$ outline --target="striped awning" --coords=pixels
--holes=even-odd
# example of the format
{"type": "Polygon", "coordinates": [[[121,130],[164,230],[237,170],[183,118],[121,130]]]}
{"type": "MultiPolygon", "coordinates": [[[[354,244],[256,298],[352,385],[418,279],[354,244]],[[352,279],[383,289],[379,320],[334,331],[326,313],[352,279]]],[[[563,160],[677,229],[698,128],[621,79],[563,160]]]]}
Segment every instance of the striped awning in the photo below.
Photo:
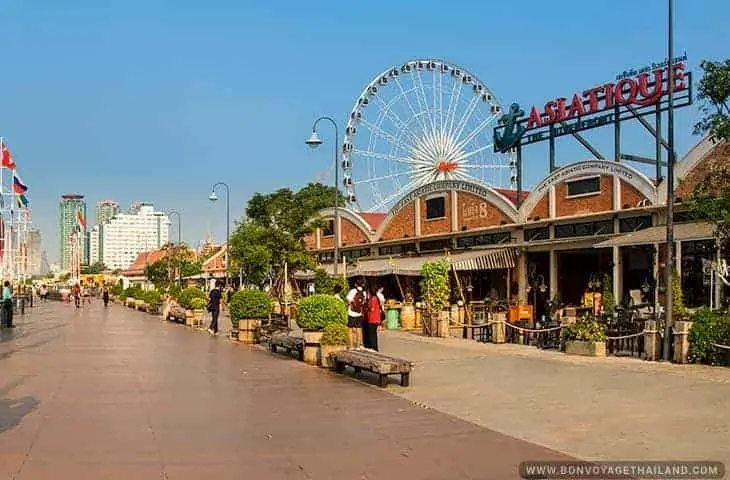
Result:
{"type": "Polygon", "coordinates": [[[456,257],[452,263],[453,270],[460,271],[495,270],[502,269],[510,269],[516,266],[517,252],[515,248],[504,248],[489,251],[478,256],[461,260],[456,257]]]}

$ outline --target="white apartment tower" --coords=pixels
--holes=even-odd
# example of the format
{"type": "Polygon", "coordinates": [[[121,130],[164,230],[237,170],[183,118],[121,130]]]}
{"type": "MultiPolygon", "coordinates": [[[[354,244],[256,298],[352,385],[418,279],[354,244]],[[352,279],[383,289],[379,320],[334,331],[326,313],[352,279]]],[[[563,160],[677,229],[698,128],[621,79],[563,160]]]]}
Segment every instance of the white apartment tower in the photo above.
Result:
{"type": "Polygon", "coordinates": [[[101,234],[102,226],[98,224],[90,228],[88,232],[89,258],[89,264],[92,265],[102,260],[102,251],[101,246],[102,236],[101,234]]]}
{"type": "Polygon", "coordinates": [[[168,216],[162,212],[156,212],[152,204],[146,203],[137,203],[130,213],[118,213],[106,224],[102,226],[100,238],[100,252],[101,260],[108,269],[128,269],[140,253],[146,251],[160,248],[168,242],[170,222],[168,216]]]}
{"type": "Polygon", "coordinates": [[[120,212],[120,207],[118,203],[112,200],[103,200],[96,203],[96,224],[103,225],[110,222],[112,218],[120,212]]]}

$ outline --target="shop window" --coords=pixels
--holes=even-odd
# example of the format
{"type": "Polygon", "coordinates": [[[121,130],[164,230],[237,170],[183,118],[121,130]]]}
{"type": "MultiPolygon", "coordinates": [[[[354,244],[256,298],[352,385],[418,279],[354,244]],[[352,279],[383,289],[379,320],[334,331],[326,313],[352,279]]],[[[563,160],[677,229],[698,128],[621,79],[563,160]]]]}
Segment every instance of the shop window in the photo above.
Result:
{"type": "Polygon", "coordinates": [[[423,242],[420,243],[420,252],[437,251],[450,250],[452,247],[452,242],[449,238],[445,240],[438,240],[423,242]]]}
{"type": "Polygon", "coordinates": [[[606,235],[614,233],[614,229],[613,220],[604,220],[606,221],[586,222],[571,224],[557,225],[555,228],[555,238],[564,238],[601,235],[606,235]]]}
{"type": "Polygon", "coordinates": [[[601,192],[600,177],[591,177],[570,181],[566,181],[567,191],[567,197],[597,194],[601,192]]]}
{"type": "Polygon", "coordinates": [[[703,241],[686,241],[681,243],[681,274],[683,297],[685,306],[691,308],[705,307],[709,306],[710,295],[711,277],[710,271],[704,267],[703,263],[714,261],[716,257],[716,245],[714,240],[707,240],[703,241]]]}
{"type": "Polygon", "coordinates": [[[415,252],[415,244],[401,244],[397,245],[393,245],[380,247],[378,251],[380,256],[393,255],[398,255],[411,252],[415,252]]]}
{"type": "Polygon", "coordinates": [[[693,212],[689,211],[678,211],[674,213],[673,218],[675,223],[685,223],[697,221],[697,217],[693,212]]]}
{"type": "Polygon", "coordinates": [[[331,262],[334,260],[334,252],[325,252],[317,255],[318,260],[320,263],[324,263],[331,262]]]}
{"type": "Polygon", "coordinates": [[[425,200],[426,206],[426,220],[438,219],[446,217],[445,206],[445,196],[439,196],[425,200]]]}
{"type": "Polygon", "coordinates": [[[621,218],[619,221],[619,233],[626,233],[635,232],[652,226],[652,217],[649,215],[645,216],[641,216],[625,218],[621,218]]]}
{"type": "Polygon", "coordinates": [[[542,241],[550,239],[550,231],[549,227],[540,227],[538,228],[530,228],[524,230],[524,237],[525,241],[529,242],[534,241],[542,241]]]}
{"type": "Polygon", "coordinates": [[[326,224],[322,230],[322,236],[326,238],[327,237],[333,237],[334,235],[334,219],[329,219],[331,220],[327,220],[326,224]]]}
{"type": "Polygon", "coordinates": [[[352,261],[359,258],[370,256],[370,248],[363,248],[365,249],[351,250],[343,252],[343,254],[348,261],[352,261]]]}
{"type": "Polygon", "coordinates": [[[457,248],[466,248],[485,245],[495,245],[510,242],[512,238],[509,231],[505,231],[503,232],[463,237],[457,238],[457,248]]]}

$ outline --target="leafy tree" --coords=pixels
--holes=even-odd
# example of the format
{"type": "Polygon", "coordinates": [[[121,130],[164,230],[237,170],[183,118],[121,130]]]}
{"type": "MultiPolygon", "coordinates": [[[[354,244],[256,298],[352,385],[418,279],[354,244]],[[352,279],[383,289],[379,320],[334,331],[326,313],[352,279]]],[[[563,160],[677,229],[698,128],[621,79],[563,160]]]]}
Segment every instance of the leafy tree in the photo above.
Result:
{"type": "Polygon", "coordinates": [[[83,274],[98,274],[103,272],[106,270],[106,266],[101,262],[96,262],[90,265],[82,267],[81,272],[83,274]]]}
{"type": "Polygon", "coordinates": [[[319,210],[333,206],[337,197],[339,206],[344,206],[345,200],[343,196],[336,197],[335,188],[316,183],[311,183],[295,193],[289,189],[282,189],[270,194],[255,193],[249,201],[246,210],[246,219],[239,224],[231,237],[230,258],[237,271],[242,268],[248,283],[259,284],[264,281],[269,273],[278,274],[286,261],[292,271],[299,269],[310,269],[314,267],[314,262],[304,243],[304,236],[322,223],[312,220],[319,210]]]}
{"type": "Polygon", "coordinates": [[[169,284],[170,278],[169,262],[165,257],[155,262],[146,266],[144,272],[147,279],[154,284],[157,289],[163,289],[169,284]]]}
{"type": "Polygon", "coordinates": [[[700,66],[704,72],[703,77],[700,81],[698,87],[697,99],[703,102],[701,109],[704,116],[695,126],[695,134],[704,134],[708,132],[713,140],[730,140],[730,58],[722,62],[703,61],[700,66]]]}
{"type": "Polygon", "coordinates": [[[182,272],[182,277],[187,277],[197,275],[201,273],[202,269],[202,262],[198,261],[183,260],[180,265],[182,272]]]}
{"type": "MultiPolygon", "coordinates": [[[[705,73],[699,83],[697,98],[703,102],[701,108],[704,117],[695,125],[694,134],[708,134],[715,142],[724,142],[730,141],[730,59],[723,62],[702,61],[701,66],[705,73]]],[[[723,249],[727,247],[730,240],[730,171],[725,162],[719,162],[712,165],[703,180],[697,183],[688,199],[689,207],[696,219],[712,223],[715,227],[715,233],[723,249]]],[[[730,147],[726,143],[717,147],[724,149],[726,154],[730,154],[730,147]]]]}

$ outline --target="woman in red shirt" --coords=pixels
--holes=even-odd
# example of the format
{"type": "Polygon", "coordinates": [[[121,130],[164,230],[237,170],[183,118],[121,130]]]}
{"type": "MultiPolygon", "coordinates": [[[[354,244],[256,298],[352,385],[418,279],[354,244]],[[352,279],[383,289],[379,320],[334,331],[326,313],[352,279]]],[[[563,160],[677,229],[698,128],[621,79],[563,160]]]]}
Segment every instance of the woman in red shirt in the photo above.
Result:
{"type": "Polygon", "coordinates": [[[383,306],[377,294],[377,287],[370,285],[370,294],[368,300],[368,304],[365,321],[364,321],[362,326],[363,330],[363,346],[366,348],[378,351],[378,326],[382,323],[383,315],[383,306]]]}

